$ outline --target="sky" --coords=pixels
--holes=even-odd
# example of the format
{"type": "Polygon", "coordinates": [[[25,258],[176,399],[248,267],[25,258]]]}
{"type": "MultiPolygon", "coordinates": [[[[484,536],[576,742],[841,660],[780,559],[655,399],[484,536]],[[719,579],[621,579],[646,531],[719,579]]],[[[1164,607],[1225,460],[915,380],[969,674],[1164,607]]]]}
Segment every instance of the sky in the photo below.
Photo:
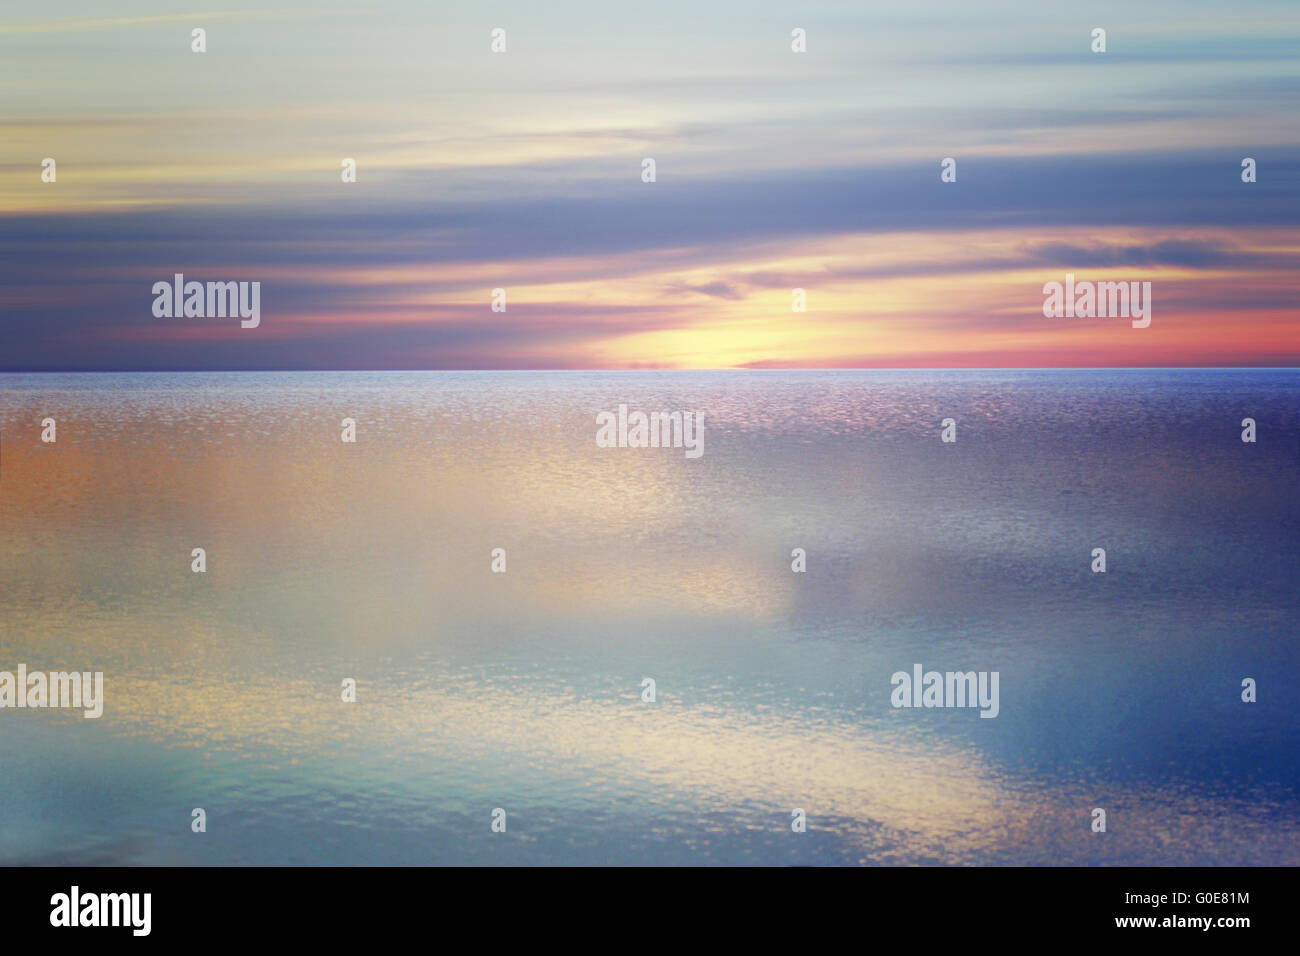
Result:
{"type": "Polygon", "coordinates": [[[1289,0],[1106,2],[655,2],[334,2],[73,0],[40,5],[0,1],[0,370],[1300,366],[1300,3],[1289,0]],[[1151,281],[1151,326],[1139,329],[1123,318],[1044,317],[1044,285],[1069,275],[1083,281],[1151,281]],[[260,282],[260,323],[253,329],[226,317],[155,317],[153,285],[179,273],[188,280],[260,282]],[[941,160],[956,159],[956,182],[941,182],[941,160]],[[1242,158],[1255,159],[1257,182],[1242,183],[1242,158]],[[191,52],[193,28],[206,30],[206,53],[191,52]],[[342,159],[356,160],[356,182],[341,181],[342,159]],[[791,51],[793,29],[806,30],[806,53],[791,51]],[[1106,29],[1106,53],[1092,52],[1094,28],[1106,29]],[[492,52],[492,29],[505,29],[506,52],[492,52]],[[807,311],[792,311],[792,289],[804,289],[807,311]],[[56,160],[55,182],[41,180],[44,158],[56,160]],[[655,182],[642,181],[643,159],[655,159],[655,182]],[[505,312],[491,309],[496,288],[505,289],[505,312]]]}

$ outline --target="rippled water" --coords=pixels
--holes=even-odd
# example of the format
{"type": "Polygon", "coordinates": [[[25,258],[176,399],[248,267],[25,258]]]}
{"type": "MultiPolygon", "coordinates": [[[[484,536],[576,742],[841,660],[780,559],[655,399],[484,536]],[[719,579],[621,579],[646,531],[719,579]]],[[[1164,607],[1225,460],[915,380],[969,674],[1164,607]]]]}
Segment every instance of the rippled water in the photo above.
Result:
{"type": "Polygon", "coordinates": [[[59,710],[0,710],[0,863],[779,863],[1207,864],[1300,863],[1300,587],[1300,370],[1099,372],[363,373],[0,375],[0,668],[103,670],[107,696],[101,720],[59,710]],[[1000,672],[1000,716],[988,720],[969,709],[892,709],[890,675],[917,662],[929,669],[1000,672]],[[597,448],[595,413],[618,407],[704,413],[704,451],[597,448]],[[1092,548],[1107,549],[1108,573],[1090,573],[1092,548]],[[1242,677],[1258,680],[1258,703],[1240,701],[1242,677]],[[39,441],[44,416],[58,419],[58,442],[39,441]],[[1107,809],[1107,833],[1090,832],[1092,807],[1107,809]],[[358,703],[339,700],[344,677],[357,678],[358,703]],[[957,420],[958,442],[939,441],[940,420],[957,420]],[[358,421],[357,443],[340,442],[342,418],[358,421]],[[193,547],[207,549],[207,573],[190,572],[193,547]],[[790,572],[794,547],[807,549],[808,573],[790,572]],[[193,807],[207,810],[207,833],[189,831],[193,807]],[[1245,416],[1258,421],[1258,443],[1239,440],[1245,416]],[[807,811],[808,833],[790,832],[793,807],[807,811]],[[506,549],[507,573],[491,573],[491,549],[506,549]],[[508,811],[506,833],[489,828],[495,807],[508,811]],[[641,702],[644,677],[657,681],[657,702],[641,702]]]}

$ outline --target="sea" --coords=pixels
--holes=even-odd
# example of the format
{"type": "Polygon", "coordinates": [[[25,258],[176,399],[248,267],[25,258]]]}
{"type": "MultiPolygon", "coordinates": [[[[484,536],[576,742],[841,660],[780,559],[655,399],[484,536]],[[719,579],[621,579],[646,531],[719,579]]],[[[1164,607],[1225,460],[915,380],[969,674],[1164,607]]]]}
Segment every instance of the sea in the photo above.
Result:
{"type": "Polygon", "coordinates": [[[940,371],[248,372],[0,374],[0,670],[103,672],[103,716],[72,708],[0,708],[0,865],[1298,865],[1300,853],[1300,369],[940,371]],[[895,706],[895,674],[923,671],[998,674],[998,708],[895,706]],[[620,407],[699,420],[699,457],[679,447],[601,447],[597,417],[620,407]]]}

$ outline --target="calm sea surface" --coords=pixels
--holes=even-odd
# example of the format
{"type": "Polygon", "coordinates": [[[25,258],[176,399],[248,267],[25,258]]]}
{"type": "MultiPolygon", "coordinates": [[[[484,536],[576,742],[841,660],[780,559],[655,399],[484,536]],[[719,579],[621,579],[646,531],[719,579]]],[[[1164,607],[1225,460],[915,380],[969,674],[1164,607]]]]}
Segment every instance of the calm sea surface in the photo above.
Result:
{"type": "Polygon", "coordinates": [[[1300,864],[1300,370],[1039,372],[221,373],[0,375],[0,669],[103,670],[106,708],[98,721],[68,710],[0,710],[0,863],[257,864],[842,864],[1300,864]],[[890,676],[919,662],[925,669],[1000,672],[1000,711],[891,708],[890,676]],[[618,407],[704,414],[704,451],[597,448],[595,415],[618,407]],[[57,443],[40,442],[43,417],[57,418],[57,443]],[[1094,547],[1106,548],[1108,573],[1089,571],[1094,547]],[[341,419],[357,420],[357,443],[340,442],[341,419]],[[1107,833],[1090,832],[1092,808],[1107,810],[1107,833]],[[807,550],[807,573],[791,573],[791,549],[807,550]],[[940,421],[957,420],[957,443],[940,442],[940,421]],[[1258,703],[1240,701],[1244,677],[1258,681],[1258,703]],[[1258,422],[1258,442],[1241,442],[1242,418],[1258,422]],[[194,547],[207,549],[207,573],[191,573],[194,547]],[[791,833],[791,809],[807,812],[808,832],[791,833]],[[206,809],[207,833],[190,832],[194,807],[206,809]],[[492,573],[492,548],[506,549],[507,573],[492,573]],[[507,811],[507,832],[491,832],[492,809],[507,811]],[[357,679],[357,703],[339,699],[347,677],[357,679]],[[642,679],[656,681],[657,701],[642,702],[642,679]]]}

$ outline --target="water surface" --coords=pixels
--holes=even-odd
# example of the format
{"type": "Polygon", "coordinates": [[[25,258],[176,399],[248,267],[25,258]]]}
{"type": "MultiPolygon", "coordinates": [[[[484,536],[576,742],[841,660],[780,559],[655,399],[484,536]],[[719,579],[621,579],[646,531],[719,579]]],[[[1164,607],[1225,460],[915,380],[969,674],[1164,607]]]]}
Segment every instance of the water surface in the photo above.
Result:
{"type": "Polygon", "coordinates": [[[1300,615],[1300,371],[1189,371],[0,374],[0,668],[103,670],[107,697],[101,720],[59,710],[0,710],[0,863],[255,864],[1251,864],[1300,862],[1300,659],[1295,646],[1300,615]],[[1000,713],[890,707],[890,674],[916,663],[929,669],[1000,672],[1000,713]],[[595,414],[618,407],[704,413],[704,451],[597,448],[595,414]],[[1258,703],[1240,702],[1242,677],[1259,681],[1258,703]],[[39,441],[44,416],[58,419],[58,442],[39,441]],[[1107,809],[1107,833],[1090,832],[1091,808],[1107,809]],[[1092,548],[1106,548],[1108,573],[1090,572],[1092,548]],[[807,550],[808,573],[791,573],[792,548],[807,550]],[[208,572],[191,573],[192,548],[206,548],[208,572]],[[192,808],[207,810],[207,833],[190,832],[192,808]],[[940,442],[940,421],[957,420],[957,443],[940,442]],[[358,702],[340,701],[343,678],[358,680],[358,702]],[[344,417],[357,420],[357,443],[339,441],[344,417]],[[808,833],[791,833],[791,809],[807,812],[808,833]],[[1240,441],[1245,416],[1259,423],[1256,444],[1240,441]],[[506,549],[507,573],[491,572],[491,549],[506,549]],[[507,832],[490,831],[495,807],[507,810],[507,832]],[[643,678],[656,680],[657,702],[641,701],[643,678]]]}

